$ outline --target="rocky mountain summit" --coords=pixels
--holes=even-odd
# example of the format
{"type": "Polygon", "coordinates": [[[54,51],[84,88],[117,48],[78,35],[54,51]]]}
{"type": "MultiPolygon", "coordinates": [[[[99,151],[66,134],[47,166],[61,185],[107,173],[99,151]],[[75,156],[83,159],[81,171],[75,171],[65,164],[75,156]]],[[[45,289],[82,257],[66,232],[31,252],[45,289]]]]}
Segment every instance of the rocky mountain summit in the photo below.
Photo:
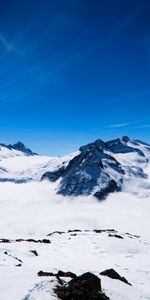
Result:
{"type": "Polygon", "coordinates": [[[94,142],[88,144],[80,147],[79,151],[62,157],[57,156],[55,157],[37,155],[33,151],[28,148],[21,142],[11,145],[0,144],[0,182],[10,182],[18,184],[34,181],[38,181],[48,180],[51,184],[51,188],[55,193],[67,196],[78,196],[82,195],[87,196],[91,195],[94,196],[100,200],[105,199],[108,194],[110,193],[122,191],[133,193],[137,195],[141,193],[145,196],[149,195],[150,191],[150,145],[147,144],[139,140],[132,140],[126,136],[112,140],[106,142],[99,139],[94,142]]]}
{"type": "Polygon", "coordinates": [[[17,143],[13,144],[5,145],[7,144],[0,143],[0,147],[4,147],[10,150],[15,150],[20,151],[27,155],[37,155],[36,153],[32,152],[32,150],[26,147],[22,142],[18,141],[17,143]]]}
{"type": "Polygon", "coordinates": [[[92,195],[96,197],[100,200],[105,198],[109,193],[121,191],[123,186],[124,180],[128,178],[126,177],[147,179],[147,175],[144,171],[144,167],[148,164],[147,152],[150,151],[150,146],[144,144],[144,143],[134,140],[130,140],[127,136],[123,136],[123,137],[106,142],[99,139],[94,142],[81,147],[79,148],[79,154],[69,161],[68,166],[63,166],[63,164],[57,169],[53,171],[48,171],[44,173],[41,179],[44,180],[46,179],[52,182],[54,182],[60,179],[60,183],[58,193],[64,195],[73,195],[77,196],[82,195],[92,195]],[[129,158],[133,158],[131,162],[129,158]]]}

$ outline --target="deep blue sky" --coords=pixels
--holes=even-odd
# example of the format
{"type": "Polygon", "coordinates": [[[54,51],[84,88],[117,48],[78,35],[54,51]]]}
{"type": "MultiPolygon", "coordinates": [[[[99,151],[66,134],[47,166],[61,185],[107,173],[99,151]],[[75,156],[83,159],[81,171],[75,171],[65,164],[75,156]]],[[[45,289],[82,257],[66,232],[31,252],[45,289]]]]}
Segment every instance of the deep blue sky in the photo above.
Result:
{"type": "Polygon", "coordinates": [[[122,135],[127,135],[150,142],[150,0],[140,0],[31,0],[6,0],[0,2],[0,142],[10,143],[20,140],[37,152],[45,154],[64,154],[76,150],[81,145],[99,138],[106,140],[122,135]]]}

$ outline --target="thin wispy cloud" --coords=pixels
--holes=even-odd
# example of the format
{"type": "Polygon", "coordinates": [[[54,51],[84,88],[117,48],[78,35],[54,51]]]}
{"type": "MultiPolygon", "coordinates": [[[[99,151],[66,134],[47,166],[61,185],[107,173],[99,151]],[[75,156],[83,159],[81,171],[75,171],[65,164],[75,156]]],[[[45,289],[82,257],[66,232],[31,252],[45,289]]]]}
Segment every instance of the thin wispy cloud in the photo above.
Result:
{"type": "Polygon", "coordinates": [[[16,50],[15,46],[10,42],[1,34],[0,35],[0,42],[5,49],[6,51],[11,52],[16,50]]]}
{"type": "Polygon", "coordinates": [[[0,43],[5,50],[6,51],[9,53],[14,53],[12,52],[19,54],[19,55],[23,55],[23,51],[16,46],[17,45],[13,43],[8,39],[1,33],[0,34],[0,43]]]}
{"type": "Polygon", "coordinates": [[[107,129],[113,129],[126,127],[140,122],[142,121],[134,121],[132,122],[125,122],[121,123],[111,124],[106,126],[107,129]]]}
{"type": "Polygon", "coordinates": [[[118,128],[125,127],[132,124],[133,123],[128,123],[130,122],[126,123],[124,123],[112,124],[105,127],[107,128],[118,128]]]}
{"type": "Polygon", "coordinates": [[[150,128],[150,124],[142,124],[144,125],[135,126],[132,128],[136,129],[149,128],[150,128]]]}

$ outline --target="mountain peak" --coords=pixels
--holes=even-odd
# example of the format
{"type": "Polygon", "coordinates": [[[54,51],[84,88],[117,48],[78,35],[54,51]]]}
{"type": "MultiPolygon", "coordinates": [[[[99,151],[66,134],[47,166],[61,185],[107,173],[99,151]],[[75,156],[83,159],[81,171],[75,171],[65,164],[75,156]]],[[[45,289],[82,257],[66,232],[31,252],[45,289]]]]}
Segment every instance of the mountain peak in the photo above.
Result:
{"type": "Polygon", "coordinates": [[[36,153],[33,153],[31,149],[28,148],[24,145],[25,144],[20,141],[18,141],[18,142],[12,145],[9,145],[11,148],[22,152],[28,155],[36,155],[36,153]]]}
{"type": "Polygon", "coordinates": [[[122,136],[120,139],[121,141],[126,143],[130,141],[130,138],[127,136],[122,136]]]}

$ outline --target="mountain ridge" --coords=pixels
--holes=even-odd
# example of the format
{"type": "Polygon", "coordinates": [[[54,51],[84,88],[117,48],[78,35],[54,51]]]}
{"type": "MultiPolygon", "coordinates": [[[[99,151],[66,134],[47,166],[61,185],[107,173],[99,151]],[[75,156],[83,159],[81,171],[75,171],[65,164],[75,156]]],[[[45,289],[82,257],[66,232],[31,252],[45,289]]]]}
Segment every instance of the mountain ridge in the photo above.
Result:
{"type": "Polygon", "coordinates": [[[123,136],[119,138],[105,142],[100,139],[82,146],[81,146],[77,152],[61,157],[58,156],[54,157],[36,155],[21,142],[11,145],[0,144],[1,149],[0,154],[0,182],[25,183],[33,181],[39,181],[48,180],[51,184],[51,188],[55,187],[55,193],[65,196],[94,196],[100,200],[105,199],[109,194],[114,192],[125,191],[140,195],[141,192],[149,196],[150,186],[150,146],[146,143],[139,140],[131,140],[128,136],[123,136]]]}
{"type": "Polygon", "coordinates": [[[143,148],[145,145],[145,151],[141,151],[143,150],[140,142],[134,140],[130,140],[128,136],[123,136],[123,137],[113,140],[105,142],[99,139],[94,142],[80,147],[79,149],[80,153],[71,160],[66,167],[61,167],[56,170],[52,172],[45,172],[42,176],[41,181],[46,179],[52,182],[54,182],[60,179],[60,183],[58,193],[67,196],[92,195],[101,200],[106,198],[109,193],[121,191],[126,176],[137,178],[147,179],[147,176],[143,169],[140,166],[143,162],[148,163],[148,159],[146,157],[144,152],[147,150],[150,150],[149,146],[143,144],[143,148]],[[137,161],[135,166],[131,164],[131,165],[125,167],[119,160],[119,155],[132,155],[137,156],[137,161]]]}

